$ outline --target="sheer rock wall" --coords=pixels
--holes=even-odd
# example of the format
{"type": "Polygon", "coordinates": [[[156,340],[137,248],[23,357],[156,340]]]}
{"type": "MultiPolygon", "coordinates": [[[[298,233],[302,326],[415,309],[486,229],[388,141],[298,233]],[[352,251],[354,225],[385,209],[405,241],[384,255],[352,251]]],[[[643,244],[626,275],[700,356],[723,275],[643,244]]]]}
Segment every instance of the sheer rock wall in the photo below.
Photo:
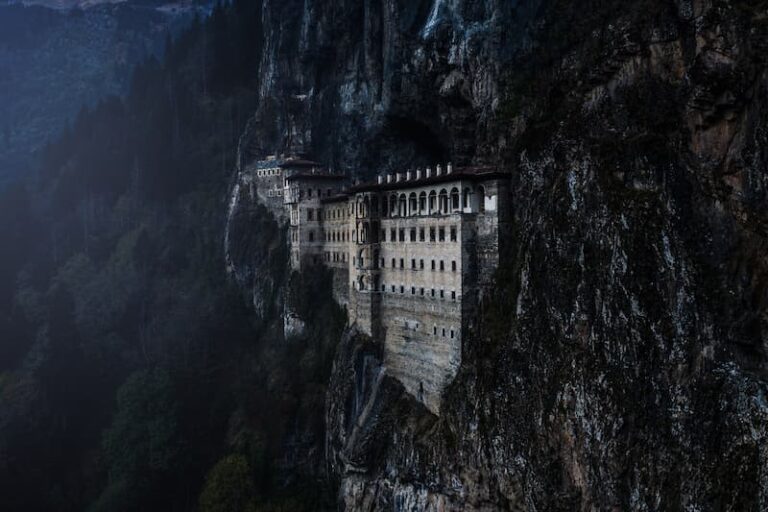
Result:
{"type": "Polygon", "coordinates": [[[501,164],[512,172],[512,222],[504,228],[504,251],[493,292],[482,300],[478,336],[465,344],[460,373],[446,395],[439,420],[409,398],[397,383],[378,374],[375,343],[351,332],[340,344],[328,400],[327,469],[339,484],[341,505],[350,510],[765,510],[768,506],[767,372],[766,155],[768,20],[765,2],[684,0],[599,1],[406,0],[265,1],[266,45],[261,67],[262,106],[254,116],[242,152],[243,159],[297,147],[356,177],[443,161],[501,164]]]}

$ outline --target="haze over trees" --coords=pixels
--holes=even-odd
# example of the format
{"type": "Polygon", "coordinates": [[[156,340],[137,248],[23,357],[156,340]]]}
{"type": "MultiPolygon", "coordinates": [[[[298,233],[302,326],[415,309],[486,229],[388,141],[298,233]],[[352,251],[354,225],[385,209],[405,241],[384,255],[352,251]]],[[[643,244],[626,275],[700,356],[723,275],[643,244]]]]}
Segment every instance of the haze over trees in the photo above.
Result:
{"type": "MultiPolygon", "coordinates": [[[[281,318],[255,319],[240,291],[226,277],[222,251],[226,188],[234,166],[237,138],[254,106],[260,41],[260,3],[242,0],[218,7],[205,22],[198,21],[169,44],[163,59],[149,58],[136,68],[126,98],[111,97],[80,113],[72,126],[47,148],[36,184],[8,188],[0,199],[0,329],[0,510],[234,510],[318,509],[327,501],[321,484],[310,480],[286,479],[282,466],[283,447],[295,433],[322,438],[322,425],[310,411],[321,410],[333,346],[344,320],[329,300],[315,312],[319,327],[305,343],[285,343],[271,326],[281,318]]],[[[272,221],[262,219],[259,234],[266,248],[285,235],[272,221]]],[[[303,293],[324,295],[327,289],[320,275],[303,293]]],[[[275,267],[274,273],[287,279],[285,267],[275,267]]]]}

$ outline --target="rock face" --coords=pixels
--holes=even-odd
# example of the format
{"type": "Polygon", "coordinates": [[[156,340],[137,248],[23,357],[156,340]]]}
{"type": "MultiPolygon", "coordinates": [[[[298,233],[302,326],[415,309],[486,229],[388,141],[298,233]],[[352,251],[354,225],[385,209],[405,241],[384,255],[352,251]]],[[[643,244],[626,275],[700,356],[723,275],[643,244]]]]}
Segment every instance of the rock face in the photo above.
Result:
{"type": "Polygon", "coordinates": [[[768,22],[765,2],[662,0],[599,2],[459,0],[264,1],[265,50],[262,62],[261,107],[254,115],[242,153],[244,160],[292,147],[309,149],[317,159],[357,176],[446,160],[503,165],[513,173],[513,220],[504,236],[510,249],[502,256],[495,287],[482,298],[479,335],[465,343],[459,375],[445,394],[440,419],[412,401],[397,383],[379,375],[376,342],[350,332],[340,345],[328,398],[327,468],[340,484],[340,503],[348,510],[764,510],[768,508],[767,261],[767,188],[768,22]]]}

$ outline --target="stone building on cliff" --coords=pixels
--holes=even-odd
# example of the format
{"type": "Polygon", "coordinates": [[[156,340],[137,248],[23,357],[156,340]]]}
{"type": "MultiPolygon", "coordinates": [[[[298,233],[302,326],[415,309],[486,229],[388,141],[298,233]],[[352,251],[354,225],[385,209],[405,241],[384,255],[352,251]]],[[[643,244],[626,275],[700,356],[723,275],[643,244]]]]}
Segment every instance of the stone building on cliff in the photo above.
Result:
{"type": "Polygon", "coordinates": [[[256,175],[256,186],[276,191],[275,178],[282,180],[282,205],[272,200],[267,204],[289,223],[292,269],[305,271],[315,265],[325,265],[334,271],[334,297],[347,308],[350,323],[382,343],[386,372],[400,381],[409,392],[435,413],[439,413],[441,393],[457,374],[462,359],[462,342],[475,326],[479,298],[497,266],[502,245],[500,224],[506,223],[510,215],[508,174],[489,167],[455,168],[451,165],[379,176],[375,182],[350,185],[346,177],[321,169],[317,163],[301,159],[285,159],[269,167],[275,174],[256,175]]]}

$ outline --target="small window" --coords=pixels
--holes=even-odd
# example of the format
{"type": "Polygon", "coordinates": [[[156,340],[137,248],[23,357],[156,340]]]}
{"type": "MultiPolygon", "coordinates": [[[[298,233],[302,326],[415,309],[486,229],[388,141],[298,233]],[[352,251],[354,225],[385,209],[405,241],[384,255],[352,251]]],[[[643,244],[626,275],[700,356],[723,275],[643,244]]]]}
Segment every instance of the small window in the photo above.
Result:
{"type": "Polygon", "coordinates": [[[313,191],[312,189],[308,189],[308,198],[312,198],[313,191]]]}
{"type": "Polygon", "coordinates": [[[431,269],[432,271],[436,270],[436,264],[435,260],[432,260],[431,263],[431,269]]]}
{"type": "Polygon", "coordinates": [[[434,298],[435,296],[435,289],[433,289],[435,288],[431,289],[431,297],[434,298]]]}
{"type": "Polygon", "coordinates": [[[454,339],[455,335],[455,333],[453,329],[451,329],[450,332],[450,338],[453,339],[454,339]]]}
{"type": "Polygon", "coordinates": [[[420,270],[424,270],[424,261],[422,258],[420,261],[420,270]]]}
{"type": "Polygon", "coordinates": [[[440,271],[444,271],[445,269],[444,262],[442,259],[440,262],[440,271]]]}
{"type": "Polygon", "coordinates": [[[424,287],[420,288],[420,295],[423,297],[425,293],[425,289],[423,288],[424,287]]]}
{"type": "Polygon", "coordinates": [[[396,259],[394,258],[392,258],[391,262],[391,266],[393,269],[396,268],[396,259]]]}
{"type": "Polygon", "coordinates": [[[381,258],[380,261],[382,269],[383,268],[385,268],[385,258],[381,258]]]}
{"type": "Polygon", "coordinates": [[[314,220],[313,219],[313,211],[312,209],[308,209],[307,212],[307,219],[310,221],[314,220]]]}
{"type": "Polygon", "coordinates": [[[440,298],[443,299],[444,299],[445,296],[444,291],[442,288],[440,291],[440,298]]]}
{"type": "Polygon", "coordinates": [[[400,268],[402,269],[406,268],[404,266],[404,260],[402,257],[400,260],[400,268]]]}
{"type": "Polygon", "coordinates": [[[403,294],[404,294],[404,287],[402,284],[400,287],[400,293],[403,294]]]}
{"type": "Polygon", "coordinates": [[[456,273],[457,267],[456,261],[452,261],[452,271],[456,273]]]}
{"type": "Polygon", "coordinates": [[[434,227],[432,227],[429,229],[430,237],[430,242],[435,242],[436,238],[435,239],[436,231],[434,227]]]}
{"type": "Polygon", "coordinates": [[[402,228],[400,228],[399,231],[399,241],[401,242],[405,242],[405,230],[402,228]]]}
{"type": "Polygon", "coordinates": [[[416,228],[411,228],[410,233],[410,241],[412,242],[416,242],[417,232],[416,228]]]}
{"type": "Polygon", "coordinates": [[[390,240],[391,242],[395,242],[397,240],[396,229],[392,228],[390,231],[390,240]]]}
{"type": "Polygon", "coordinates": [[[419,231],[419,240],[420,242],[424,242],[425,240],[425,230],[424,228],[420,228],[419,231]]]}
{"type": "Polygon", "coordinates": [[[309,242],[314,242],[314,232],[312,231],[310,231],[308,235],[309,242]]]}
{"type": "Polygon", "coordinates": [[[411,267],[414,271],[416,268],[416,259],[412,259],[411,263],[411,267]]]}
{"type": "Polygon", "coordinates": [[[392,293],[395,293],[396,291],[396,286],[394,285],[392,285],[391,288],[392,293]]]}
{"type": "Polygon", "coordinates": [[[433,326],[433,335],[437,335],[438,330],[437,326],[433,326]]]}
{"type": "Polygon", "coordinates": [[[445,328],[442,328],[442,336],[444,337],[446,336],[446,332],[445,328]]]}
{"type": "Polygon", "coordinates": [[[450,229],[450,241],[452,242],[456,242],[457,240],[457,228],[454,226],[453,225],[450,229]]]}
{"type": "Polygon", "coordinates": [[[445,240],[445,229],[444,227],[440,227],[439,230],[439,242],[444,242],[445,240]]]}
{"type": "Polygon", "coordinates": [[[454,302],[456,299],[456,293],[457,292],[453,291],[451,293],[451,298],[454,302]]]}
{"type": "Polygon", "coordinates": [[[412,295],[415,295],[416,293],[416,288],[414,287],[412,287],[411,290],[412,295]]]}
{"type": "Polygon", "coordinates": [[[381,287],[381,291],[384,292],[386,291],[386,285],[382,284],[381,287]]]}

